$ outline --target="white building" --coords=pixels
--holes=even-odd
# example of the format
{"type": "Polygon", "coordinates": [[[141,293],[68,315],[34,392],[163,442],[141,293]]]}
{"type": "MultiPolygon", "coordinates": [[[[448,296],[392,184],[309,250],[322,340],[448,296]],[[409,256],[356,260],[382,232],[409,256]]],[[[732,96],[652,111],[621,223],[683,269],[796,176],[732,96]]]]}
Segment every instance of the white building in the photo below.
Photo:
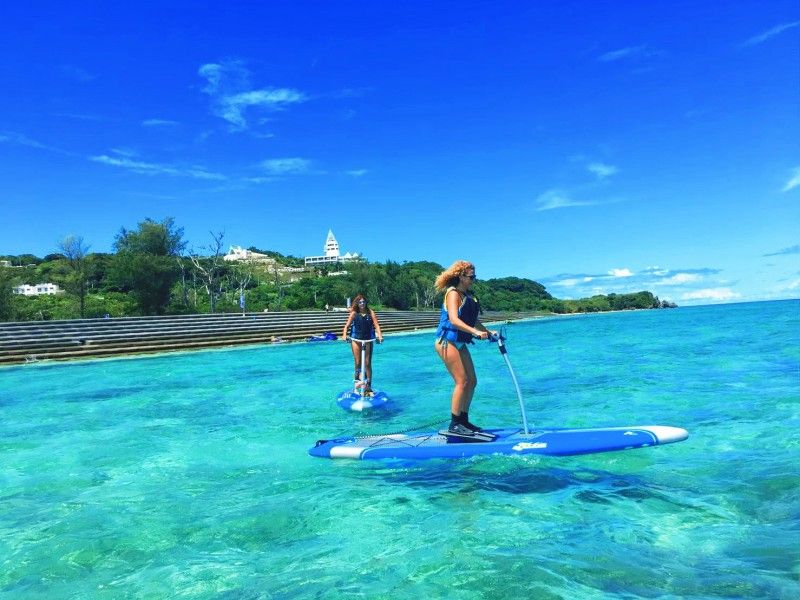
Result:
{"type": "Polygon", "coordinates": [[[329,230],[324,247],[325,253],[323,256],[313,256],[305,257],[305,266],[313,266],[327,264],[333,264],[341,262],[347,262],[357,260],[360,258],[358,254],[347,253],[341,256],[339,245],[333,233],[329,230]]]}
{"type": "Polygon", "coordinates": [[[24,284],[14,287],[12,290],[14,294],[27,296],[50,295],[58,294],[64,291],[56,284],[50,283],[42,283],[31,286],[31,285],[24,284]]]}
{"type": "Polygon", "coordinates": [[[228,253],[222,258],[226,261],[241,261],[256,262],[275,263],[275,260],[267,255],[244,249],[240,246],[230,246],[228,253]]]}

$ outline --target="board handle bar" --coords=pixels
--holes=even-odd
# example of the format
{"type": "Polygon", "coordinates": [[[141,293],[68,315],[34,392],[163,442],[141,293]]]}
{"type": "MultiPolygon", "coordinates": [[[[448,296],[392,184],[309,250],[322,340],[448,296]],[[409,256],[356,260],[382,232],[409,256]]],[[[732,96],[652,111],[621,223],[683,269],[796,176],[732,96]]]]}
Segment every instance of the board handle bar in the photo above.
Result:
{"type": "Polygon", "coordinates": [[[363,345],[363,344],[377,341],[377,338],[373,338],[364,340],[355,338],[350,337],[352,336],[348,336],[347,335],[346,340],[359,343],[363,345]]]}
{"type": "Polygon", "coordinates": [[[518,381],[507,354],[508,352],[505,343],[506,337],[503,331],[494,335],[490,334],[488,338],[489,343],[498,343],[498,348],[505,361],[515,388],[520,408],[522,422],[525,435],[529,435],[529,430],[527,420],[525,407],[518,381]]]}

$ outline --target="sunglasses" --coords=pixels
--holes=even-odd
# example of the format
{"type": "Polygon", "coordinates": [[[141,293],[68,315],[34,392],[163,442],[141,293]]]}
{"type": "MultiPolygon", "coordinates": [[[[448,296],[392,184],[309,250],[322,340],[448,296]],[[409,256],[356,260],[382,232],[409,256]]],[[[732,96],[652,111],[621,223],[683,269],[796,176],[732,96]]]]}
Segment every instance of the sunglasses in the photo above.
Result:
{"type": "Polygon", "coordinates": [[[476,275],[472,274],[474,275],[461,275],[464,277],[474,281],[475,280],[477,279],[476,275]]]}
{"type": "Polygon", "coordinates": [[[366,303],[366,301],[365,300],[362,300],[358,301],[358,304],[361,305],[365,305],[366,303]]]}

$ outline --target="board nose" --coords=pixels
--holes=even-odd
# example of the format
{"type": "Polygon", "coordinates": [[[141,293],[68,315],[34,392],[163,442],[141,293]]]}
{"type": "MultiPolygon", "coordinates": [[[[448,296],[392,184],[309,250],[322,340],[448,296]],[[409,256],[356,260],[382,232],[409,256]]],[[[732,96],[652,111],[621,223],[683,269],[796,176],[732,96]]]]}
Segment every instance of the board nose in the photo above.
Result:
{"type": "Polygon", "coordinates": [[[642,427],[657,437],[659,443],[662,444],[672,443],[682,441],[688,438],[688,431],[682,428],[669,426],[659,426],[652,426],[642,427]]]}

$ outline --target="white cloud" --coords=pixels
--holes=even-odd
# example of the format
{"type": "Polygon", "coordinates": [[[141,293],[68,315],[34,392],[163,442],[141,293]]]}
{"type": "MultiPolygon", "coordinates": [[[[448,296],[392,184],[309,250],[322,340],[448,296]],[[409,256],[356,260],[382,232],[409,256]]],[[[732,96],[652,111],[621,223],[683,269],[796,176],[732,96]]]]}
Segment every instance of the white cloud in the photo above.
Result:
{"type": "Polygon", "coordinates": [[[665,269],[658,266],[650,266],[645,268],[643,272],[646,274],[657,276],[664,276],[669,273],[669,269],[665,269]]]}
{"type": "Polygon", "coordinates": [[[793,245],[795,246],[788,247],[776,252],[762,255],[765,257],[784,255],[800,254],[800,245],[793,245]]]}
{"type": "Polygon", "coordinates": [[[177,121],[171,120],[153,118],[142,121],[141,125],[146,127],[169,126],[174,126],[179,124],[177,121]]]}
{"type": "Polygon", "coordinates": [[[562,287],[574,287],[581,283],[581,279],[565,279],[560,281],[555,282],[551,285],[562,287]]]}
{"type": "Polygon", "coordinates": [[[279,175],[300,174],[309,172],[311,161],[306,159],[296,158],[287,158],[271,159],[263,161],[261,165],[268,174],[279,175]]]}
{"type": "Polygon", "coordinates": [[[789,180],[784,186],[781,191],[783,192],[787,192],[799,186],[800,186],[800,167],[798,167],[793,170],[793,175],[789,180]]]}
{"type": "Polygon", "coordinates": [[[240,61],[230,60],[220,64],[210,63],[202,65],[198,71],[199,75],[207,79],[207,85],[203,88],[203,92],[212,96],[223,96],[250,88],[250,73],[243,65],[240,61]]]}
{"type": "Polygon", "coordinates": [[[290,105],[307,101],[307,96],[300,91],[288,88],[272,88],[252,89],[249,72],[239,61],[229,61],[221,64],[213,63],[202,65],[197,73],[208,81],[202,91],[212,98],[213,112],[230,123],[235,130],[247,129],[248,125],[245,112],[251,108],[259,108],[263,110],[275,111],[282,110],[290,105]]]}
{"type": "Polygon", "coordinates": [[[89,82],[95,79],[95,76],[91,74],[83,68],[72,65],[63,65],[60,69],[61,72],[66,78],[83,83],[89,82]]]}
{"type": "Polygon", "coordinates": [[[800,290],[800,279],[795,279],[790,281],[786,284],[782,286],[781,291],[785,290],[788,291],[800,290]]]}
{"type": "Polygon", "coordinates": [[[74,156],[71,152],[63,150],[59,148],[45,144],[30,138],[26,135],[14,132],[2,132],[0,135],[0,143],[5,143],[13,145],[22,146],[59,153],[65,155],[74,156]]]}
{"type": "Polygon", "coordinates": [[[264,89],[245,92],[219,99],[219,115],[238,128],[246,128],[247,124],[244,114],[249,107],[259,107],[269,110],[280,110],[290,104],[301,102],[306,99],[305,95],[295,90],[287,89],[264,89]]]}
{"type": "MultiPolygon", "coordinates": [[[[738,283],[718,278],[719,270],[707,267],[679,269],[675,270],[658,266],[649,266],[645,268],[633,270],[627,267],[613,268],[603,273],[561,273],[550,278],[545,278],[540,280],[560,298],[568,294],[573,297],[588,297],[599,294],[606,295],[611,293],[624,294],[648,290],[661,298],[693,304],[708,302],[725,302],[745,298],[736,290],[738,283]]],[[[797,296],[796,291],[783,291],[780,297],[797,296]]]]}
{"type": "Polygon", "coordinates": [[[536,200],[537,205],[536,210],[541,211],[578,206],[588,206],[594,204],[593,202],[575,200],[568,196],[567,192],[555,189],[551,189],[540,195],[536,200]]]}
{"type": "Polygon", "coordinates": [[[25,146],[42,149],[49,149],[48,146],[30,138],[22,134],[11,132],[4,133],[0,133],[0,143],[9,143],[9,144],[25,146]]]}
{"type": "Polygon", "coordinates": [[[186,169],[179,173],[180,174],[200,179],[215,180],[225,180],[228,178],[221,174],[210,172],[201,167],[192,167],[186,169]]]}
{"type": "Polygon", "coordinates": [[[134,158],[139,154],[136,150],[129,148],[119,147],[117,148],[112,148],[111,152],[117,155],[129,158],[134,158]]]}
{"type": "Polygon", "coordinates": [[[346,174],[353,177],[361,177],[367,174],[369,170],[363,169],[355,169],[357,170],[352,170],[346,171],[346,174]]]}
{"type": "Polygon", "coordinates": [[[596,162],[588,165],[588,170],[602,180],[615,174],[618,172],[618,168],[614,166],[602,163],[596,162]]]}
{"type": "Polygon", "coordinates": [[[621,269],[613,269],[608,271],[608,275],[613,276],[611,277],[617,278],[630,277],[635,274],[627,268],[621,269]]]}
{"type": "Polygon", "coordinates": [[[127,169],[137,173],[149,175],[160,175],[183,176],[207,180],[226,180],[227,178],[223,175],[207,171],[200,167],[177,168],[172,166],[133,160],[125,157],[114,157],[106,155],[91,156],[89,159],[95,162],[127,169]]]}
{"type": "Polygon", "coordinates": [[[796,277],[793,279],[780,280],[770,288],[762,293],[757,299],[760,300],[773,300],[796,299],[800,298],[800,278],[796,277]]]}
{"type": "Polygon", "coordinates": [[[733,291],[729,288],[722,287],[718,288],[707,288],[684,293],[681,297],[682,300],[702,300],[725,301],[736,299],[741,297],[741,294],[733,291]]]}
{"type": "Polygon", "coordinates": [[[743,46],[751,46],[760,44],[777,35],[789,29],[800,26],[800,21],[794,21],[778,25],[758,35],[751,38],[744,42],[743,46]]]}
{"type": "Polygon", "coordinates": [[[689,273],[676,273],[676,274],[668,278],[663,279],[659,281],[653,282],[653,285],[684,285],[702,280],[700,275],[689,273]]]}
{"type": "Polygon", "coordinates": [[[597,59],[602,62],[612,62],[640,55],[649,55],[650,53],[646,45],[635,46],[627,47],[604,53],[597,59]]]}
{"type": "Polygon", "coordinates": [[[98,122],[107,121],[110,120],[106,117],[96,115],[88,114],[68,113],[53,113],[55,116],[84,121],[89,121],[98,122]]]}

